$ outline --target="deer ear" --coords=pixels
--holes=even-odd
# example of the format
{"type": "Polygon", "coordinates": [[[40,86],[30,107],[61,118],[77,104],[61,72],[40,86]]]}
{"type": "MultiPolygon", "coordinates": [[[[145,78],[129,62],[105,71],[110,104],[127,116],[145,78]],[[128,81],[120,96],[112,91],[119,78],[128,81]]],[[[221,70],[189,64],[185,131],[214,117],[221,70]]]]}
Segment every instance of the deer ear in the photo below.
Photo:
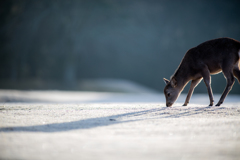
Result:
{"type": "Polygon", "coordinates": [[[170,83],[170,81],[165,78],[163,78],[163,79],[166,84],[170,83]]]}
{"type": "Polygon", "coordinates": [[[172,78],[171,82],[171,86],[175,88],[177,86],[177,82],[175,78],[172,78]]]}

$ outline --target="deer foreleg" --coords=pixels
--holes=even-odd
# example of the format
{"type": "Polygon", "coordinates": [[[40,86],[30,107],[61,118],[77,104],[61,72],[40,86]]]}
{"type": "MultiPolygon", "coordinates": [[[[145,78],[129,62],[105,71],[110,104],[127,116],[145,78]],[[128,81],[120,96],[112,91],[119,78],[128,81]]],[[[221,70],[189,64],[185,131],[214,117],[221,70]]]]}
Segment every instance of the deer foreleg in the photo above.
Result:
{"type": "Polygon", "coordinates": [[[198,78],[200,79],[193,80],[191,81],[191,85],[187,96],[184,104],[183,105],[183,106],[187,106],[192,95],[195,87],[199,84],[202,79],[203,78],[198,78]]]}
{"type": "Polygon", "coordinates": [[[213,106],[214,101],[213,96],[211,85],[211,78],[210,73],[207,67],[207,65],[202,72],[203,79],[206,85],[210,101],[210,102],[209,106],[213,106]]]}

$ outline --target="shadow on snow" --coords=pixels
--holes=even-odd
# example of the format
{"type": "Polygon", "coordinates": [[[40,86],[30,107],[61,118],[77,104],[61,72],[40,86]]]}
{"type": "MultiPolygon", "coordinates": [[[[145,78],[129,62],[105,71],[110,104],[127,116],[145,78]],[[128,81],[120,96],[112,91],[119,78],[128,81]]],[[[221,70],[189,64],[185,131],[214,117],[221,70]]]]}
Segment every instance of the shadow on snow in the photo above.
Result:
{"type": "Polygon", "coordinates": [[[122,114],[103,117],[95,118],[91,118],[77,121],[58,123],[47,124],[41,125],[27,126],[5,127],[0,128],[0,132],[60,132],[74,130],[85,129],[89,129],[103,126],[107,126],[117,124],[138,121],[152,119],[174,118],[178,118],[190,116],[197,114],[201,114],[203,112],[210,111],[214,111],[224,109],[224,107],[180,107],[180,109],[176,107],[170,108],[165,107],[163,108],[158,108],[128,113],[122,114]],[[171,113],[172,111],[176,111],[178,113],[171,113]],[[147,116],[143,116],[148,114],[151,114],[151,116],[147,116]],[[131,118],[135,118],[132,121],[131,118]],[[128,119],[126,120],[120,120],[122,119],[128,119]]]}

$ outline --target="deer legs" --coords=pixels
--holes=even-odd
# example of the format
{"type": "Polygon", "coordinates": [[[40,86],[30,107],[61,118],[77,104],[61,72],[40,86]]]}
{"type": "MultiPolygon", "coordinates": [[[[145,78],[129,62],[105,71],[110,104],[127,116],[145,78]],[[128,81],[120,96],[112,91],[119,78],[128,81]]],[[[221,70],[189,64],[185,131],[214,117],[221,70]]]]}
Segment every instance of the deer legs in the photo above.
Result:
{"type": "Polygon", "coordinates": [[[207,88],[208,93],[210,101],[210,102],[209,106],[213,106],[214,101],[213,96],[213,95],[211,87],[211,78],[210,71],[209,71],[207,66],[205,66],[202,72],[203,79],[207,88]]]}
{"type": "MultiPolygon", "coordinates": [[[[211,78],[210,71],[209,71],[207,66],[205,66],[202,72],[202,78],[196,79],[191,81],[191,85],[188,93],[184,104],[183,105],[183,106],[187,106],[191,97],[195,87],[199,84],[203,77],[203,79],[206,85],[210,101],[210,102],[209,106],[213,106],[214,101],[213,96],[212,90],[211,87],[211,78]]],[[[226,79],[227,83],[226,87],[219,101],[216,105],[216,106],[220,106],[223,102],[230,91],[231,90],[235,80],[234,77],[236,77],[237,78],[239,83],[240,83],[240,70],[238,67],[234,67],[233,70],[229,69],[226,70],[226,69],[222,71],[226,79]]]]}
{"type": "Polygon", "coordinates": [[[186,99],[184,104],[183,105],[183,106],[187,106],[191,97],[195,87],[199,84],[202,79],[203,78],[198,78],[200,79],[193,80],[191,81],[191,85],[186,99]]]}
{"type": "Polygon", "coordinates": [[[230,90],[231,90],[235,80],[232,72],[228,71],[229,72],[224,72],[223,70],[223,73],[227,81],[227,85],[219,101],[216,105],[216,106],[220,106],[221,105],[228,94],[230,90]]]}

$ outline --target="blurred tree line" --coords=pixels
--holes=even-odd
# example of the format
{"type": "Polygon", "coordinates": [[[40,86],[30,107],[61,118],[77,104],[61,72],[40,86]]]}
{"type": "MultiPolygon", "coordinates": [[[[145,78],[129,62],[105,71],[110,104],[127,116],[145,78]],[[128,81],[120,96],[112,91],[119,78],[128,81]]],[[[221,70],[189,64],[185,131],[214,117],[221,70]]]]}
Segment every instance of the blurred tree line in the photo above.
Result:
{"type": "MultiPolygon", "coordinates": [[[[162,91],[164,84],[162,80],[163,77],[169,78],[174,73],[186,51],[191,48],[207,40],[222,37],[229,37],[240,40],[240,2],[237,0],[221,0],[217,1],[201,0],[115,0],[9,0],[2,0],[0,5],[0,88],[19,88],[21,84],[25,84],[25,88],[29,90],[29,86],[32,81],[37,81],[50,84],[47,88],[51,88],[51,85],[59,84],[67,89],[74,89],[74,87],[80,80],[100,78],[128,79],[158,90],[162,91]]],[[[212,76],[212,84],[214,92],[222,92],[225,85],[225,80],[222,75],[212,76]]],[[[240,86],[236,83],[231,93],[240,93],[240,86]]],[[[197,87],[195,91],[202,92],[206,92],[206,87],[197,87]]]]}

